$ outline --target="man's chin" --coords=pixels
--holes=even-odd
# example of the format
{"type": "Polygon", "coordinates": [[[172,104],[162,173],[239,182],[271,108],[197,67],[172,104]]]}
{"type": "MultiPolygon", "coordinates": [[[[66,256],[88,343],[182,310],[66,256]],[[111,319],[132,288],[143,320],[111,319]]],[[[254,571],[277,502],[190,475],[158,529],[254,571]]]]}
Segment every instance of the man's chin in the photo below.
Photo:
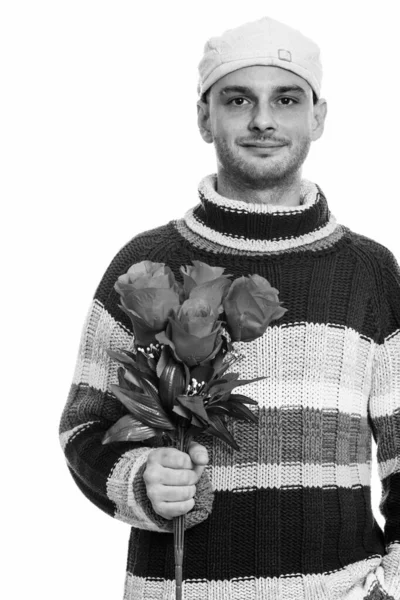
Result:
{"type": "Polygon", "coordinates": [[[242,171],[244,170],[236,171],[235,180],[240,181],[249,186],[255,190],[262,190],[268,187],[272,184],[276,185],[285,180],[286,176],[285,172],[277,171],[273,169],[265,169],[256,171],[252,168],[247,171],[242,171]]]}

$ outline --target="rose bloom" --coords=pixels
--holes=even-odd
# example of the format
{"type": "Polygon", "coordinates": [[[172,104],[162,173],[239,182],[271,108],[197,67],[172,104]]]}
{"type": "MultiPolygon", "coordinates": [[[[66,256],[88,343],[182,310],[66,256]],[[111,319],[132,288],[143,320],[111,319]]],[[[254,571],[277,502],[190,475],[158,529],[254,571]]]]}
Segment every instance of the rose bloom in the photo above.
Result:
{"type": "Polygon", "coordinates": [[[272,287],[266,279],[256,274],[248,277],[241,277],[233,281],[224,303],[224,307],[228,328],[233,342],[234,341],[250,342],[261,336],[272,321],[278,319],[283,316],[288,309],[282,307],[278,297],[278,290],[272,287]]]}
{"type": "Polygon", "coordinates": [[[171,269],[162,263],[153,263],[149,261],[141,261],[143,262],[132,265],[126,274],[119,277],[115,287],[116,291],[120,294],[122,303],[120,307],[131,319],[137,345],[148,346],[155,341],[155,334],[163,330],[167,326],[169,316],[173,310],[179,307],[181,290],[175,279],[171,269]]]}
{"type": "Polygon", "coordinates": [[[221,344],[220,335],[221,321],[218,321],[218,314],[213,309],[211,305],[201,298],[193,298],[185,301],[180,308],[175,317],[170,317],[170,334],[175,350],[177,356],[189,366],[194,366],[207,359],[211,360],[217,349],[221,344]]]}
{"type": "Polygon", "coordinates": [[[225,269],[220,267],[212,267],[205,263],[193,260],[193,266],[188,265],[180,268],[184,281],[184,288],[186,297],[191,299],[196,298],[201,298],[211,305],[214,311],[222,312],[221,304],[231,284],[231,280],[228,279],[229,275],[222,275],[225,269]]]}

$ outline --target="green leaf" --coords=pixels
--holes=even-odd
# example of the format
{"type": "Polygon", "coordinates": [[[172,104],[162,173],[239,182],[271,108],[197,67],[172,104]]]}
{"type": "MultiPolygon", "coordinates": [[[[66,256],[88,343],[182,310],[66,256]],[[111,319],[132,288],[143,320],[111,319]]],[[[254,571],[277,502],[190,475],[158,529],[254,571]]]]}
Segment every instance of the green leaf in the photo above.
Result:
{"type": "Polygon", "coordinates": [[[131,366],[127,366],[126,369],[132,373],[138,380],[139,381],[141,386],[143,387],[143,382],[146,381],[149,383],[157,390],[157,377],[153,374],[146,374],[138,370],[131,366]]]}
{"type": "MultiPolygon", "coordinates": [[[[239,376],[239,373],[230,373],[228,374],[227,374],[222,377],[218,376],[221,374],[218,374],[215,378],[210,381],[208,386],[207,387],[203,392],[207,392],[212,388],[217,385],[224,384],[228,382],[233,380],[237,380],[239,376]]],[[[223,370],[225,371],[231,365],[227,365],[223,370]]]]}
{"type": "Polygon", "coordinates": [[[232,364],[235,364],[228,361],[224,363],[217,369],[215,369],[215,377],[218,378],[222,377],[226,371],[230,368],[232,364]]]}
{"type": "Polygon", "coordinates": [[[191,423],[191,425],[200,428],[198,429],[203,429],[208,425],[206,425],[194,414],[192,414],[191,423]]]}
{"type": "Polygon", "coordinates": [[[230,401],[240,402],[244,404],[247,404],[258,405],[257,401],[247,396],[239,394],[231,394],[230,397],[230,401]]]}
{"type": "Polygon", "coordinates": [[[146,361],[145,357],[139,352],[136,355],[126,350],[121,353],[117,352],[107,349],[109,356],[122,364],[132,375],[141,384],[142,379],[145,375],[155,386],[157,380],[153,371],[146,366],[146,372],[140,367],[142,361],[140,358],[140,363],[135,359],[140,356],[146,361]]]}
{"type": "Polygon", "coordinates": [[[163,371],[167,364],[169,360],[170,354],[168,348],[168,346],[164,346],[162,349],[159,360],[158,359],[156,371],[158,378],[160,378],[163,371]]]}
{"type": "MultiPolygon", "coordinates": [[[[137,391],[142,391],[141,382],[140,378],[135,375],[134,370],[130,370],[126,368],[125,369],[124,378],[125,380],[130,382],[134,387],[133,389],[137,388],[137,391]]],[[[121,386],[121,381],[120,384],[121,386]]]]}
{"type": "Polygon", "coordinates": [[[245,405],[239,402],[229,401],[229,408],[230,416],[242,419],[247,421],[251,421],[258,424],[258,417],[245,405]]]}
{"type": "Polygon", "coordinates": [[[242,385],[241,386],[248,384],[265,379],[269,377],[270,376],[261,376],[259,377],[247,380],[238,380],[237,386],[238,385],[242,385]]]}
{"type": "Polygon", "coordinates": [[[180,416],[185,418],[189,420],[191,420],[192,414],[189,410],[186,409],[182,406],[177,404],[173,406],[172,412],[173,412],[180,416]]]}
{"type": "Polygon", "coordinates": [[[129,390],[133,389],[133,387],[135,387],[132,383],[128,383],[124,376],[125,371],[124,367],[120,366],[117,370],[118,383],[120,387],[124,389],[129,390]]]}
{"type": "Polygon", "coordinates": [[[240,449],[233,437],[227,429],[218,415],[210,415],[211,426],[204,432],[207,434],[211,434],[220,439],[229,445],[234,449],[239,451],[240,449]]]}
{"type": "Polygon", "coordinates": [[[122,403],[130,410],[132,404],[138,403],[143,405],[154,411],[156,411],[163,415],[163,411],[161,408],[159,411],[159,406],[155,400],[150,396],[138,391],[132,390],[127,390],[111,383],[110,387],[113,392],[122,403]]]}
{"type": "Polygon", "coordinates": [[[211,415],[216,414],[220,414],[226,416],[230,415],[230,411],[226,403],[223,404],[218,404],[212,405],[208,410],[207,408],[207,413],[211,418],[211,415]]]}
{"type": "Polygon", "coordinates": [[[207,423],[211,422],[210,421],[204,406],[204,401],[203,396],[181,396],[183,395],[177,397],[177,401],[184,407],[189,410],[194,414],[198,416],[207,423]]]}
{"type": "Polygon", "coordinates": [[[110,387],[115,396],[121,401],[135,418],[142,423],[151,427],[155,427],[161,429],[174,429],[174,425],[169,420],[165,413],[159,410],[152,398],[143,394],[139,394],[135,392],[129,392],[120,388],[113,384],[110,387]]]}
{"type": "Polygon", "coordinates": [[[154,378],[154,374],[153,370],[149,367],[147,360],[147,358],[141,353],[143,352],[138,351],[136,355],[136,368],[141,372],[154,378]]]}
{"type": "Polygon", "coordinates": [[[171,355],[159,379],[159,395],[163,405],[167,410],[171,410],[174,405],[176,397],[185,392],[185,386],[186,379],[182,363],[177,363],[171,355]]]}
{"type": "Polygon", "coordinates": [[[130,415],[126,415],[121,418],[111,427],[106,432],[102,440],[102,445],[114,442],[136,442],[151,438],[156,436],[158,432],[152,428],[142,424],[130,415]]]}
{"type": "MultiPolygon", "coordinates": [[[[230,391],[237,387],[246,385],[265,378],[266,377],[259,377],[254,379],[248,380],[240,380],[234,379],[236,380],[227,381],[226,383],[220,384],[218,383],[215,387],[213,383],[213,395],[214,395],[216,391],[221,391],[225,392],[230,391]]],[[[225,378],[227,377],[226,375],[225,378]]]]}
{"type": "Polygon", "coordinates": [[[223,378],[219,378],[221,379],[216,379],[210,383],[207,387],[207,391],[211,390],[211,389],[217,385],[225,383],[227,383],[227,379],[223,378]]]}
{"type": "Polygon", "coordinates": [[[147,395],[151,397],[153,399],[157,406],[160,412],[164,412],[162,403],[158,393],[158,391],[154,384],[150,381],[149,382],[146,378],[142,378],[142,386],[147,395]]]}
{"type": "Polygon", "coordinates": [[[212,397],[216,396],[218,394],[224,394],[228,392],[230,393],[231,392],[234,385],[234,383],[232,387],[232,382],[221,380],[217,383],[218,384],[212,386],[208,391],[209,395],[212,397]]]}
{"type": "Polygon", "coordinates": [[[229,373],[231,374],[227,374],[220,378],[217,378],[212,381],[209,386],[209,389],[221,383],[225,383],[229,381],[238,379],[239,375],[239,373],[229,373]],[[229,375],[233,376],[234,377],[229,377],[229,375]]]}
{"type": "Polygon", "coordinates": [[[230,390],[226,392],[220,391],[215,391],[210,397],[208,401],[208,406],[212,406],[218,403],[224,402],[228,401],[231,395],[231,391],[230,390]]]}
{"type": "Polygon", "coordinates": [[[190,374],[190,370],[186,363],[183,363],[185,374],[185,388],[187,389],[190,383],[191,378],[190,374]]]}
{"type": "Polygon", "coordinates": [[[240,373],[234,372],[230,373],[227,373],[225,374],[223,379],[230,382],[233,381],[238,380],[240,373]]]}
{"type": "Polygon", "coordinates": [[[115,360],[123,364],[124,365],[130,365],[134,367],[136,367],[136,362],[131,358],[133,357],[126,355],[128,354],[124,351],[120,349],[120,352],[117,352],[110,349],[105,350],[109,356],[115,360]]]}

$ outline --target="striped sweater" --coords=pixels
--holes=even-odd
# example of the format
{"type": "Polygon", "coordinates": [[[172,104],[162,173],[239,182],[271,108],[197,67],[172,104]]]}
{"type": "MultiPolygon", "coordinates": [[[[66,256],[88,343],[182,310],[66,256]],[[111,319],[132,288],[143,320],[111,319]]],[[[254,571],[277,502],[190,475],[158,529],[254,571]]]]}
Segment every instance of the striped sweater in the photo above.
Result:
{"type": "Polygon", "coordinates": [[[168,264],[180,280],[179,266],[198,260],[223,268],[235,277],[257,273],[277,288],[287,312],[254,342],[235,344],[247,356],[240,364],[241,378],[267,377],[242,387],[243,393],[257,400],[258,424],[228,420],[228,427],[241,449],[236,451],[217,439],[205,436],[197,440],[208,448],[210,461],[197,487],[194,509],[187,516],[183,573],[184,600],[367,600],[400,599],[400,268],[393,254],[385,246],[338,223],[330,210],[326,198],[319,186],[303,178],[301,185],[301,204],[293,207],[254,204],[223,198],[217,191],[217,174],[205,176],[198,187],[198,203],[181,218],[135,236],[113,258],[97,288],[84,325],[73,382],[60,422],[60,440],[71,476],[86,497],[100,509],[131,526],[124,600],[174,600],[174,561],[172,523],[154,513],[142,479],[148,454],[154,447],[150,442],[101,445],[102,434],[126,411],[110,391],[110,384],[117,383],[117,365],[105,351],[132,345],[132,328],[129,318],[118,308],[119,298],[113,287],[118,277],[134,263],[147,259],[168,264]],[[371,461],[372,435],[377,445],[377,464],[382,487],[380,509],[385,519],[384,532],[374,518],[371,506],[371,461]]]}

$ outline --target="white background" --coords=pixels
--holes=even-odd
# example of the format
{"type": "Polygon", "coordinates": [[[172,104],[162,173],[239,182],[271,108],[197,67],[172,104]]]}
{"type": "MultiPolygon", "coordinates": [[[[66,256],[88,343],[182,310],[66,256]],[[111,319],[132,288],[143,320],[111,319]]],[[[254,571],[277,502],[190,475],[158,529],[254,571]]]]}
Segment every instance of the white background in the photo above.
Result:
{"type": "MultiPolygon", "coordinates": [[[[100,278],[117,251],[136,233],[163,224],[197,203],[197,184],[204,175],[217,171],[213,146],[203,143],[197,128],[197,67],[207,38],[244,23],[267,15],[299,29],[320,44],[324,69],[322,93],[329,103],[324,137],[313,144],[302,174],[321,186],[338,221],[386,245],[400,260],[398,172],[400,122],[398,25],[395,2],[252,1],[150,2],[87,0],[7,1],[0,8],[1,230],[3,284],[2,301],[2,434],[1,438],[3,522],[1,536],[7,555],[2,561],[2,596],[8,600],[29,597],[45,600],[121,600],[130,527],[105,515],[84,497],[69,475],[58,441],[58,424],[72,378],[83,321],[100,278]]],[[[374,445],[373,482],[374,512],[381,527],[385,521],[378,511],[380,488],[376,467],[374,445]]]]}

